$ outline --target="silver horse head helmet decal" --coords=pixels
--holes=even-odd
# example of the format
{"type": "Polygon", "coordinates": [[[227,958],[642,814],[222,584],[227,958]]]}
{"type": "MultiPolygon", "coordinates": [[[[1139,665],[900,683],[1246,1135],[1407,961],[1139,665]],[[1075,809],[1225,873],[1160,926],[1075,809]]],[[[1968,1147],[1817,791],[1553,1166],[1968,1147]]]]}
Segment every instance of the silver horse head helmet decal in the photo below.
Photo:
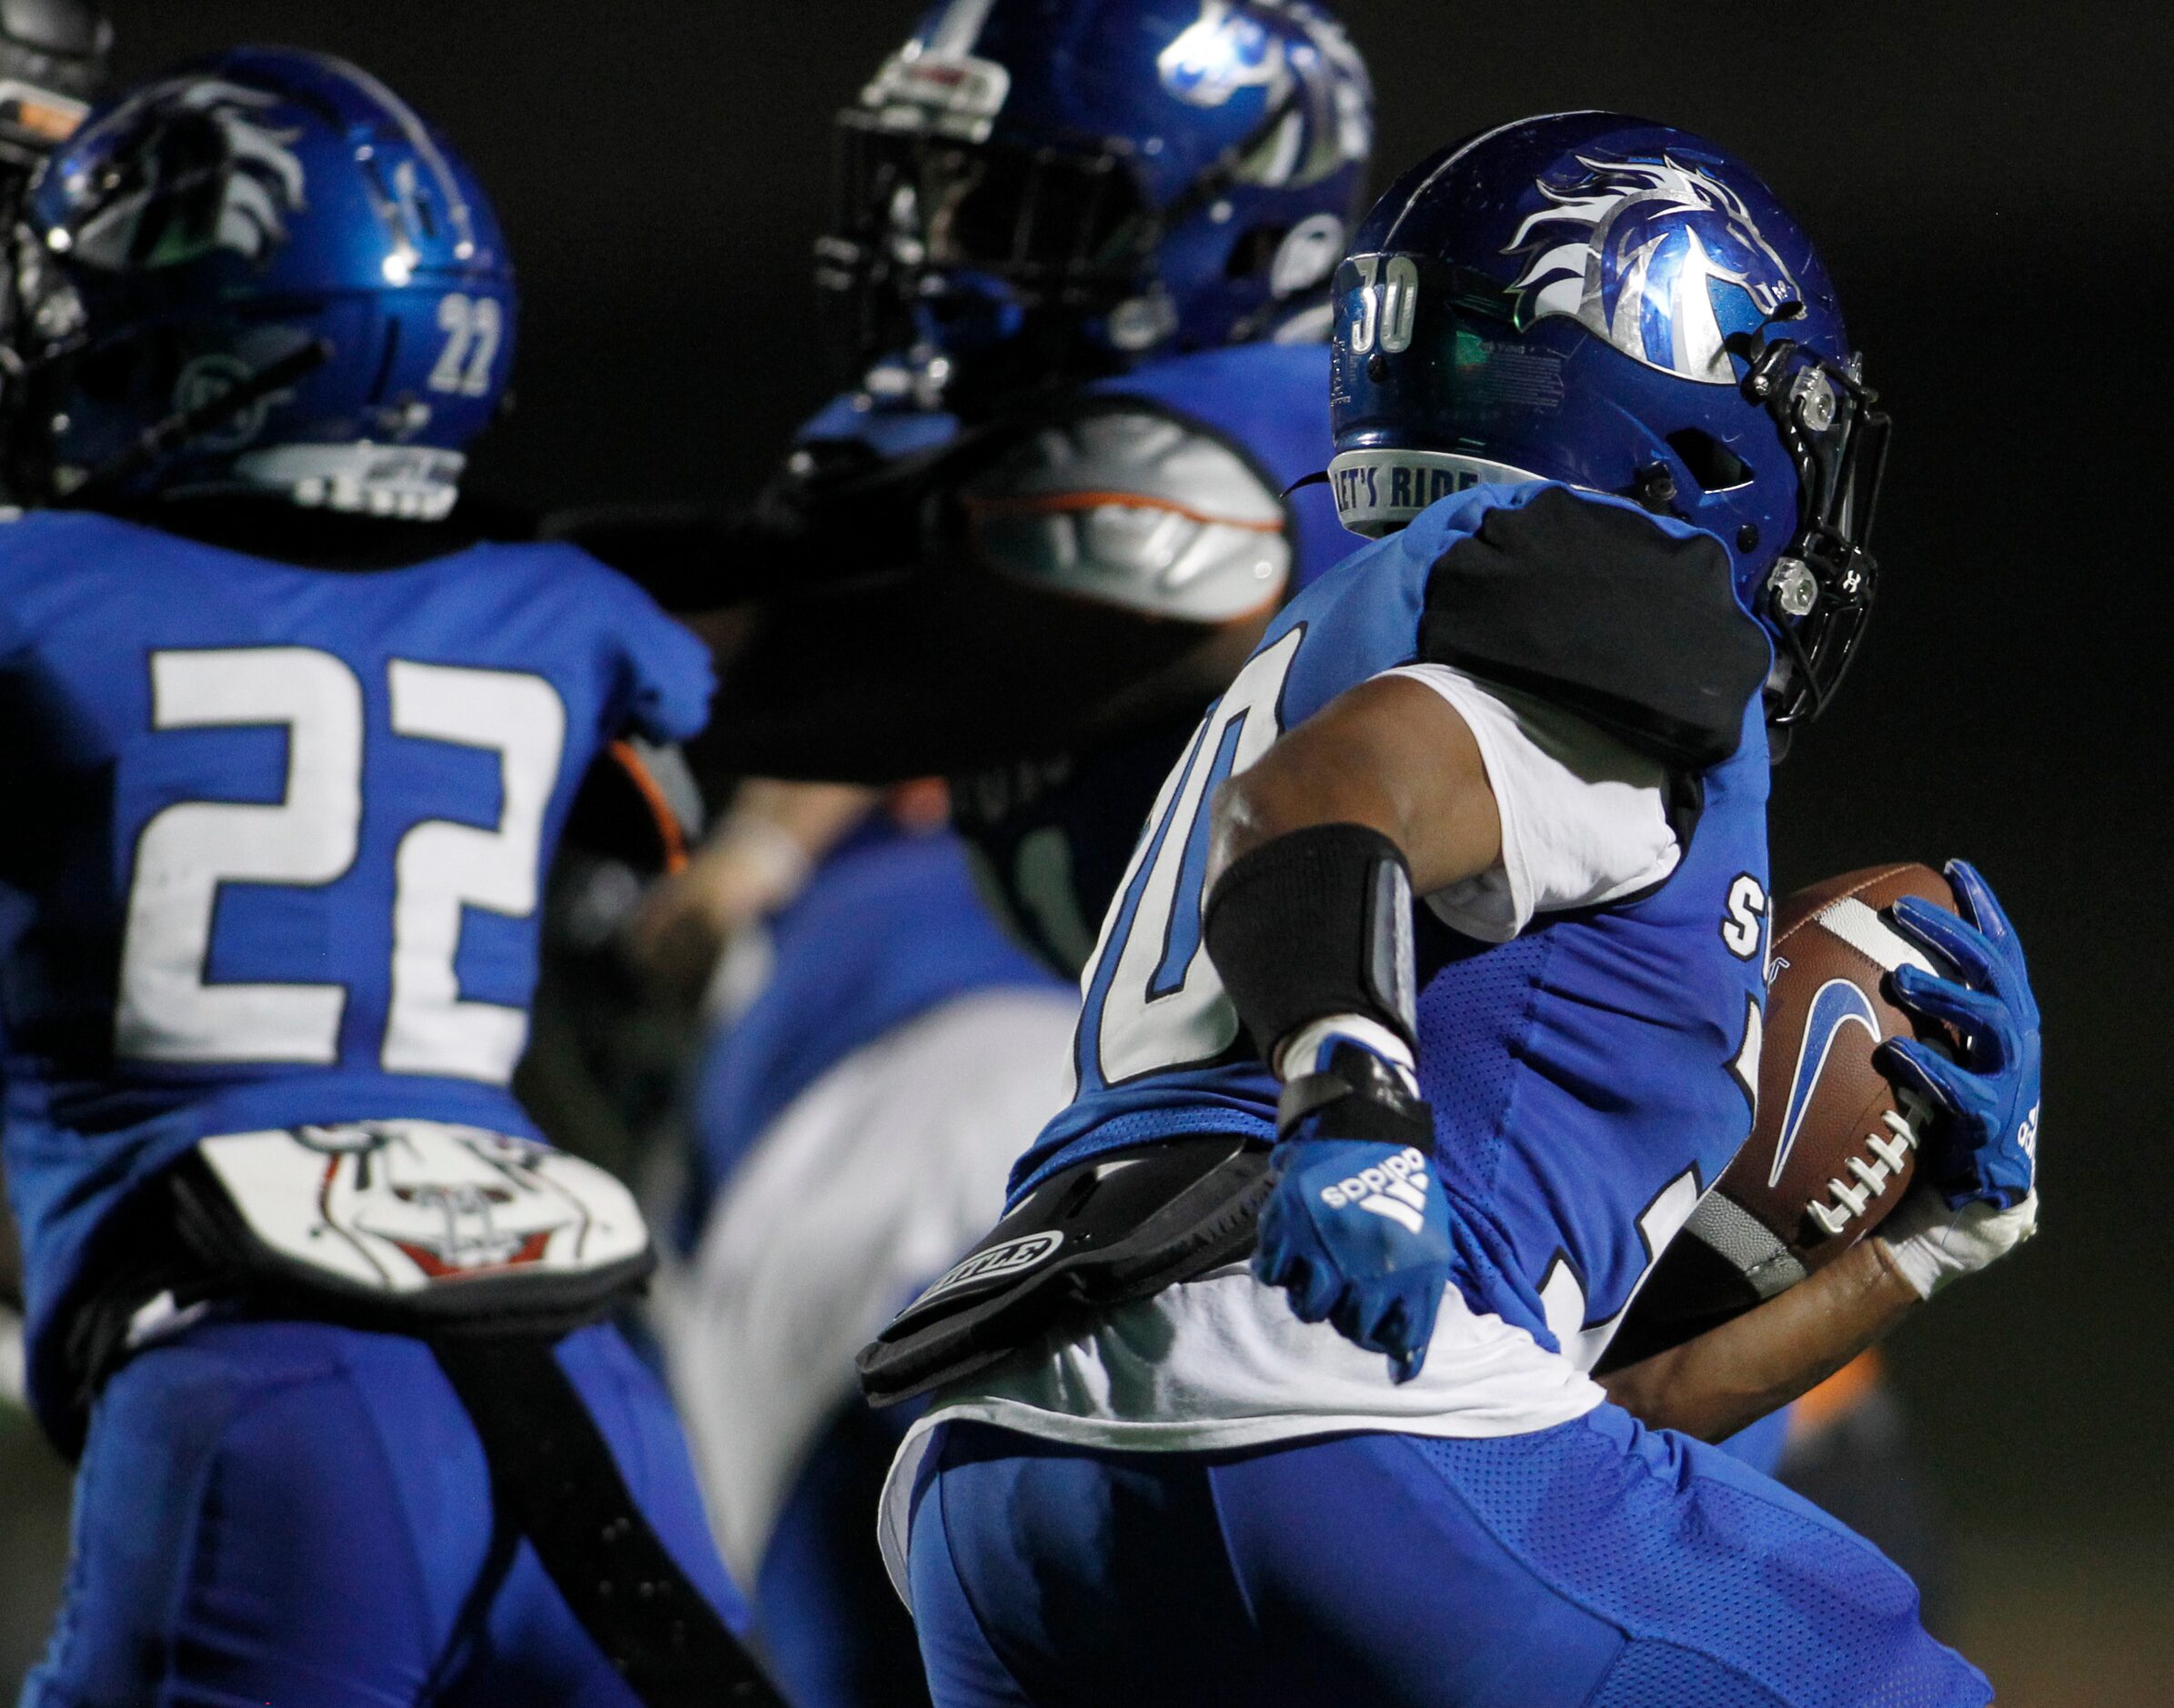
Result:
{"type": "Polygon", "coordinates": [[[1201,0],[1200,15],[1164,47],[1156,60],[1161,81],[1173,95],[1190,105],[1211,109],[1224,106],[1243,89],[1261,88],[1269,112],[1285,109],[1282,119],[1240,166],[1238,181],[1282,187],[1310,185],[1370,153],[1372,145],[1370,86],[1364,66],[1340,25],[1304,0],[1201,0]]]}
{"type": "Polygon", "coordinates": [[[1201,16],[1169,43],[1159,56],[1158,68],[1163,84],[1183,101],[1203,107],[1223,106],[1241,89],[1258,86],[1269,89],[1272,105],[1287,92],[1291,75],[1282,37],[1268,29],[1250,10],[1227,0],[1203,0],[1201,16]]]}
{"type": "Polygon", "coordinates": [[[266,124],[266,110],[279,104],[277,95],[217,78],[188,77],[156,85],[130,98],[99,122],[96,128],[123,139],[109,154],[97,151],[96,134],[86,138],[84,162],[62,186],[75,207],[67,228],[69,249],[81,264],[115,269],[186,264],[221,247],[261,264],[287,240],[287,217],[305,207],[305,168],[290,146],[301,134],[266,124]]]}
{"type": "Polygon", "coordinates": [[[1726,332],[1756,325],[1800,297],[1792,271],[1761,234],[1738,193],[1698,167],[1665,156],[1656,162],[1579,156],[1585,176],[1568,185],[1535,182],[1547,205],[1525,218],[1505,251],[1526,262],[1516,284],[1519,319],[1525,324],[1551,316],[1573,317],[1626,355],[1658,370],[1704,383],[1732,384],[1736,378],[1724,342],[1726,332]],[[1746,306],[1725,327],[1716,286],[1738,287],[1746,306]]]}

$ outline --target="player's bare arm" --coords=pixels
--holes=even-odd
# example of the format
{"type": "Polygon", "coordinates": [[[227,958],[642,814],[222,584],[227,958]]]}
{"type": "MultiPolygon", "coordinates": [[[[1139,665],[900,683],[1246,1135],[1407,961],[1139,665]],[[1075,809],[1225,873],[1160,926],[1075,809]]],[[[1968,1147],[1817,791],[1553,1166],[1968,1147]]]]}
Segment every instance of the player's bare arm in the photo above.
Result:
{"type": "Polygon", "coordinates": [[[627,942],[633,959],[664,988],[683,994],[695,994],[734,935],[797,897],[816,866],[867,814],[875,799],[871,790],[852,785],[785,782],[753,777],[740,784],[728,810],[683,867],[649,890],[627,924],[627,942]]]}
{"type": "Polygon", "coordinates": [[[1361,684],[1275,743],[1257,764],[1223,785],[1214,803],[1208,872],[1211,886],[1235,860],[1289,831],[1326,824],[1353,823],[1376,831],[1396,845],[1410,868],[1414,889],[1423,895],[1487,870],[1500,856],[1500,815],[1476,741],[1464,718],[1436,693],[1409,678],[1384,677],[1361,684]]]}
{"type": "Polygon", "coordinates": [[[1409,899],[1489,870],[1502,855],[1502,819],[1477,740],[1463,715],[1422,682],[1378,676],[1344,691],[1222,787],[1210,808],[1207,944],[1258,1047],[1286,1080],[1275,1159],[1280,1191],[1263,1210],[1255,1271],[1287,1291],[1301,1320],[1331,1321],[1354,1343],[1387,1353],[1399,1382],[1418,1374],[1454,1255],[1444,1196],[1431,1182],[1432,1120],[1414,1076],[1409,899]],[[1380,1179],[1404,1208],[1324,1231],[1303,1208],[1336,1181],[1380,1179]],[[1335,1248],[1355,1228],[1367,1256],[1335,1248]]]}
{"type": "Polygon", "coordinates": [[[1885,1335],[1923,1301],[1883,1239],[1866,1239],[1832,1264],[1757,1308],[1682,1344],[1596,1378],[1612,1399],[1651,1428],[1673,1428],[1714,1442],[1724,1440],[1802,1395],[1885,1335]]]}
{"type": "MultiPolygon", "coordinates": [[[[1382,835],[1404,855],[1416,892],[1428,894],[1488,869],[1501,856],[1500,811],[1475,738],[1464,718],[1435,692],[1409,678],[1385,677],[1361,684],[1276,742],[1255,766],[1223,785],[1213,807],[1210,886],[1237,860],[1293,832],[1324,825],[1356,825],[1382,835]]],[[[1891,1329],[1921,1298],[1882,1242],[1867,1241],[1806,1283],[1703,1335],[1614,1372],[1602,1381],[1613,1398],[1650,1426],[1677,1428],[1708,1440],[1722,1440],[1802,1394],[1891,1329]]],[[[1290,1039],[1257,1040],[1274,1057],[1290,1039]]]]}

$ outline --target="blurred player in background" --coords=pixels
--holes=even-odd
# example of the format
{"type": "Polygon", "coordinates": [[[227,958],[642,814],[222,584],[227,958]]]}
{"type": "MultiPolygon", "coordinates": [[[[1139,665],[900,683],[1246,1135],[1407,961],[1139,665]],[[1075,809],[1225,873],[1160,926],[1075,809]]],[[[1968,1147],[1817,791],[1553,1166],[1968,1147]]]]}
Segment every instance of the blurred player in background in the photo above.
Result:
{"type": "Polygon", "coordinates": [[[943,827],[941,787],[907,788],[877,803],[861,790],[849,823],[830,817],[848,794],[823,785],[771,785],[743,790],[701,875],[712,895],[758,911],[733,938],[714,985],[714,1031],[696,1072],[687,1274],[663,1293],[666,1347],[729,1566],[754,1601],[757,1639],[787,1695],[800,1704],[905,1703],[920,1695],[921,1665],[910,1621],[882,1572],[871,1519],[904,1421],[871,1412],[860,1398],[851,1361],[857,1348],[982,1231],[999,1206],[993,1187],[1019,1140],[1058,1106],[1062,1055],[1078,1006],[1072,989],[1004,936],[976,893],[962,849],[943,827]]]}
{"type": "MultiPolygon", "coordinates": [[[[50,151],[72,135],[104,80],[113,32],[101,9],[76,0],[5,0],[0,6],[0,242],[11,246],[28,183],[50,151]]],[[[21,1280],[17,1238],[4,1202],[0,1204],[0,1403],[22,1399],[21,1280]]],[[[0,263],[0,418],[15,373],[8,359],[15,347],[13,266],[0,263]]],[[[13,500],[0,474],[0,505],[13,500]]]]}
{"type": "Polygon", "coordinates": [[[624,734],[681,738],[700,724],[710,686],[706,651],[636,589],[571,548],[487,544],[457,503],[466,447],[498,411],[514,348],[514,278],[489,203],[446,140],[367,73],[307,52],[258,48],[219,54],[136,86],[89,118],[28,203],[8,449],[18,487],[53,507],[0,529],[0,692],[10,798],[34,803],[5,837],[6,1160],[28,1274],[30,1395],[53,1439],[82,1458],[67,1601],[28,1703],[164,1701],[627,1703],[771,1699],[728,1628],[744,1615],[707,1537],[683,1442],[660,1387],[603,1320],[651,1261],[639,1211],[609,1176],[544,1148],[507,1084],[526,1038],[543,872],[592,759],[624,734]]]}
{"type": "Polygon", "coordinates": [[[912,1600],[938,1703],[1213,1700],[1500,1704],[1983,1703],[1984,1679],[1918,1627],[1913,1586],[1877,1552],[1778,1486],[1705,1445],[1807,1387],[1944,1281],[1996,1260],[2033,1223],[2038,1020],[2011,930],[1974,872],[1953,868],[1968,919],[1907,904],[1897,919],[1962,971],[1897,977],[1901,998],[1968,1040],[1967,1065],[1892,1044],[1890,1070],[1938,1110],[1923,1182],[1881,1237],[1734,1324],[1593,1383],[1590,1371],[1654,1257],[1746,1136],[1765,966],[1724,929],[1732,884],[1764,886],[1768,736],[1824,705],[1850,655],[1872,593],[1865,540],[1885,436],[1812,246],[1745,165],[1692,136],[1609,114],[1569,114],[1496,128],[1420,164],[1381,200],[1336,278],[1334,487],[1352,527],[1384,536],[1282,612],[1164,785],[1084,981],[1073,1101],[1014,1168],[1012,1214],[863,1357],[871,1392],[936,1395],[891,1474],[884,1535],[912,1600]]]}
{"type": "Polygon", "coordinates": [[[1280,601],[1346,549],[1325,490],[1285,490],[1326,464],[1325,283],[1360,196],[1372,132],[1364,67],[1332,19],[1310,4],[1204,8],[1198,0],[1101,0],[1058,9],[1022,0],[961,0],[937,7],[841,117],[841,208],[818,255],[818,282],[855,384],[812,419],[760,504],[712,534],[578,518],[573,532],[696,611],[756,582],[783,595],[739,619],[715,726],[700,756],[710,773],[891,782],[930,774],[953,778],[954,811],[1022,933],[1055,963],[1076,970],[1159,777],[1280,601]]]}
{"type": "MultiPolygon", "coordinates": [[[[1285,491],[1328,459],[1325,284],[1362,194],[1373,119],[1365,69],[1331,17],[1315,5],[1203,6],[1198,0],[1102,0],[1059,9],[1022,0],[961,0],[935,8],[841,117],[841,205],[817,273],[854,387],[812,419],[758,513],[716,542],[591,518],[576,534],[696,607],[757,559],[778,560],[806,585],[764,608],[728,658],[719,726],[696,757],[713,773],[886,779],[948,774],[955,824],[1017,936],[1066,978],[1076,975],[1158,781],[1275,608],[1347,548],[1324,489],[1285,491]]],[[[871,1330],[940,1270],[999,1206],[987,1160],[1032,1130],[1062,1094],[1062,1000],[976,916],[955,842],[891,836],[850,845],[779,926],[779,986],[714,1045],[697,1119],[708,1220],[696,1301],[674,1319],[675,1372],[730,1560],[779,1552],[753,1579],[759,1628],[801,1701],[854,1703],[913,1663],[872,1544],[869,1450],[896,1429],[844,1411],[854,1324],[871,1330]],[[808,1324],[830,1361],[781,1390],[770,1374],[808,1324]],[[836,1250],[832,1199],[859,1208],[852,1262],[810,1264],[806,1249],[836,1250]],[[977,1073],[961,1075],[956,1054],[979,1015],[993,1015],[977,1073]],[[850,1010],[831,984],[849,964],[881,995],[850,1010]],[[759,1123],[719,1085],[760,1086],[759,1123]]],[[[659,962],[715,934],[717,886],[776,866],[776,838],[749,841],[742,814],[737,855],[697,861],[638,927],[659,962]]]]}

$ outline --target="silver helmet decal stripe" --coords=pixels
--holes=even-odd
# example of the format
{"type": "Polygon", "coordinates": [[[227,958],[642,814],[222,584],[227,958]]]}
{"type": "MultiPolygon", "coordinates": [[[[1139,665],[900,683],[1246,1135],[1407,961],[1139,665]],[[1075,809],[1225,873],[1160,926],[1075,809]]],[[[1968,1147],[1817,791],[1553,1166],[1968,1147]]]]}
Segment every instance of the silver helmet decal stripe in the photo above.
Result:
{"type": "Polygon", "coordinates": [[[1423,201],[1427,191],[1471,152],[1495,136],[1526,125],[1598,112],[1602,109],[1568,109],[1562,112],[1518,118],[1496,126],[1474,137],[1444,159],[1410,195],[1379,246],[1384,251],[1396,248],[1395,239],[1407,214],[1423,201]]]}
{"type": "Polygon", "coordinates": [[[1762,315],[1772,315],[1801,290],[1786,263],[1762,236],[1740,196],[1724,182],[1676,159],[1625,160],[1576,156],[1586,179],[1565,187],[1540,179],[1535,186],[1546,204],[1524,219],[1503,253],[1526,260],[1512,289],[1523,294],[1519,313],[1524,323],[1556,315],[1575,319],[1625,354],[1660,370],[1705,383],[1733,384],[1736,379],[1710,287],[1716,283],[1737,285],[1762,315]],[[1558,238],[1547,227],[1570,226],[1572,235],[1558,238]]]}
{"type": "Polygon", "coordinates": [[[469,206],[448,162],[430,135],[428,126],[409,105],[381,82],[360,68],[343,61],[333,62],[362,89],[383,105],[399,126],[403,135],[436,178],[456,231],[455,255],[465,261],[474,257],[476,243],[469,206]]]}

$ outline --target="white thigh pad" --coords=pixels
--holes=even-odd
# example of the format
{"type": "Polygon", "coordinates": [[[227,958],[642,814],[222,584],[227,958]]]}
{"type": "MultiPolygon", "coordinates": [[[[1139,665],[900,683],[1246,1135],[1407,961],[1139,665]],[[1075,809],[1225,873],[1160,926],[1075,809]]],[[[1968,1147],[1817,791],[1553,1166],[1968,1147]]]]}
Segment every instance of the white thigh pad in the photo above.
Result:
{"type": "Polygon", "coordinates": [[[619,1271],[646,1261],[649,1238],[629,1191],[602,1169],[537,1142],[478,1128],[420,1120],[381,1120],[222,1135],[201,1140],[197,1152],[263,1254],[337,1291],[401,1297],[526,1279],[548,1284],[619,1271]]]}

